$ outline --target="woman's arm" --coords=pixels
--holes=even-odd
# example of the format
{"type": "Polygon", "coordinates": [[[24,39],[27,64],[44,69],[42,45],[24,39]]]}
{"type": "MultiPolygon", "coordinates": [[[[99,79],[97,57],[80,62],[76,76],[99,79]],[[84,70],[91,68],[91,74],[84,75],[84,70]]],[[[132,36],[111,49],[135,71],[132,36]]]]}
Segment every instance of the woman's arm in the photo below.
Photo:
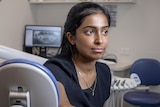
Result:
{"type": "Polygon", "coordinates": [[[60,107],[76,107],[72,105],[71,105],[66,94],[65,89],[62,83],[60,82],[58,82],[58,84],[60,92],[60,107]]]}

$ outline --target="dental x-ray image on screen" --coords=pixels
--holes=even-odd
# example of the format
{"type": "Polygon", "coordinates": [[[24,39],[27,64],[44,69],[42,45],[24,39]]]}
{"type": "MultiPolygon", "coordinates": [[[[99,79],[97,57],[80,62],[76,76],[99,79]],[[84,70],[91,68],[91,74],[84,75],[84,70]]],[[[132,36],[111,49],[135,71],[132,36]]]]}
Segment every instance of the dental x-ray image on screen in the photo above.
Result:
{"type": "Polygon", "coordinates": [[[60,47],[62,38],[62,27],[60,26],[39,25],[26,25],[25,30],[25,38],[24,43],[26,44],[23,44],[27,47],[35,47],[33,46],[37,47],[35,46],[42,47],[60,47]]]}

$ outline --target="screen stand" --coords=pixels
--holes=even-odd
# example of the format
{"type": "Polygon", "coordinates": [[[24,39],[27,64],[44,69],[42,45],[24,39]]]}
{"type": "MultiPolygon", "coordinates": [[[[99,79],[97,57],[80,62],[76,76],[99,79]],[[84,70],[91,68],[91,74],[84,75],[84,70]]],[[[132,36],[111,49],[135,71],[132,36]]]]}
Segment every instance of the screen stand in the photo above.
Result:
{"type": "Polygon", "coordinates": [[[40,55],[41,57],[45,57],[46,59],[47,52],[47,48],[45,47],[40,47],[40,55]]]}

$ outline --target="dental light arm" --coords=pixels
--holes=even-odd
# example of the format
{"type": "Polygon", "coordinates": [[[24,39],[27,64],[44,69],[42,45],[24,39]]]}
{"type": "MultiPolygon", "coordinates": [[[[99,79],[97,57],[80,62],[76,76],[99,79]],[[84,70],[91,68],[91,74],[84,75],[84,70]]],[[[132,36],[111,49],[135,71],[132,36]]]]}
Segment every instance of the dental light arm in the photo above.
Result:
{"type": "Polygon", "coordinates": [[[37,62],[41,64],[45,64],[43,63],[47,61],[47,59],[42,57],[31,54],[24,52],[11,48],[4,46],[0,45],[0,58],[6,60],[18,58],[21,58],[31,60],[37,62]]]}

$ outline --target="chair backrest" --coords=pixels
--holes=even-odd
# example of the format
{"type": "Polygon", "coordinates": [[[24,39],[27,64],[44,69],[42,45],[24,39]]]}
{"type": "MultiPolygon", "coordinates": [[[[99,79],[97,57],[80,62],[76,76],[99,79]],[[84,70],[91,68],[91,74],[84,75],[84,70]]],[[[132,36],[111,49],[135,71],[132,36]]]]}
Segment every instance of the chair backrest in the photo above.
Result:
{"type": "MultiPolygon", "coordinates": [[[[10,107],[16,104],[17,105],[23,104],[27,105],[24,107],[58,107],[60,103],[60,98],[59,91],[56,79],[52,73],[44,66],[40,64],[29,60],[23,59],[13,59],[5,61],[1,63],[0,64],[0,105],[4,107],[10,107]]],[[[15,106],[18,107],[20,106],[15,106]]]]}
{"type": "Polygon", "coordinates": [[[134,62],[130,69],[130,74],[135,73],[138,75],[141,81],[141,85],[147,85],[145,86],[154,85],[159,85],[160,83],[160,62],[158,60],[154,59],[145,58],[143,59],[139,59],[134,62]]]}

